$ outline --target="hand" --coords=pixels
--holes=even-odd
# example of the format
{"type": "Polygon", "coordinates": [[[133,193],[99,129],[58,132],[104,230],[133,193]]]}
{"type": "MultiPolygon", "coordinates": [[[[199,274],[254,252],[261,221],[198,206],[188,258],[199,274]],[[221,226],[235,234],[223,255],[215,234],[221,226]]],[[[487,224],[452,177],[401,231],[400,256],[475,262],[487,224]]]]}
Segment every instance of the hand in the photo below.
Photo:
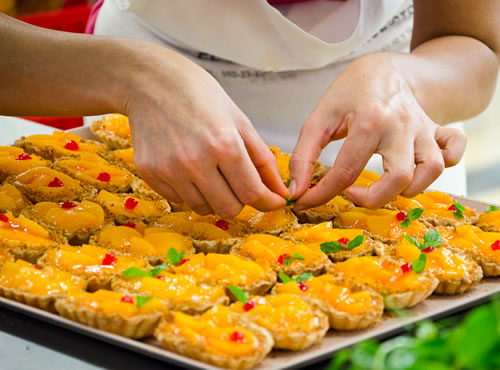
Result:
{"type": "Polygon", "coordinates": [[[291,177],[295,184],[290,186],[294,199],[298,198],[294,208],[300,210],[323,204],[340,193],[354,182],[373,154],[378,153],[383,157],[384,175],[369,188],[350,187],[345,194],[355,203],[372,209],[381,207],[399,194],[412,197],[424,190],[441,174],[445,167],[452,166],[459,162],[465,150],[466,136],[459,130],[439,126],[430,119],[419,105],[409,85],[391,61],[390,54],[373,54],[361,58],[349,65],[328,88],[321,100],[304,124],[290,162],[291,177]],[[331,141],[346,138],[333,166],[316,186],[308,190],[314,161],[318,158],[323,148],[331,141]]]}
{"type": "Polygon", "coordinates": [[[138,69],[132,73],[131,89],[125,109],[130,121],[135,149],[135,161],[138,172],[149,185],[168,200],[178,203],[186,203],[197,213],[203,215],[215,212],[224,218],[237,215],[246,203],[262,211],[267,211],[284,206],[288,193],[280,177],[275,159],[270,150],[258,135],[246,116],[239,110],[212,76],[189,60],[169,50],[159,47],[154,50],[145,50],[138,69]]]}

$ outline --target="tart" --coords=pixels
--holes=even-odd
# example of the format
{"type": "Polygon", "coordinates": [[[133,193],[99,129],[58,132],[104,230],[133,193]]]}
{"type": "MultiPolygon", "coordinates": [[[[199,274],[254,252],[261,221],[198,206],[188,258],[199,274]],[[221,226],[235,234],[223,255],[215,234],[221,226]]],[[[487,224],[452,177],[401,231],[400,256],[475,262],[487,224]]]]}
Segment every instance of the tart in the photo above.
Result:
{"type": "Polygon", "coordinates": [[[382,209],[372,210],[360,207],[355,207],[350,210],[341,214],[333,223],[338,227],[362,229],[368,231],[373,238],[385,242],[393,242],[402,239],[405,234],[416,238],[424,236],[427,230],[426,224],[418,220],[416,220],[406,223],[407,217],[406,213],[388,209],[382,209]]]}
{"type": "Polygon", "coordinates": [[[290,240],[285,240],[275,236],[266,234],[255,234],[248,237],[241,242],[236,244],[231,250],[231,254],[239,256],[243,258],[270,265],[276,271],[283,272],[289,274],[298,274],[306,272],[311,272],[316,275],[320,274],[330,263],[328,257],[320,249],[320,245],[315,245],[307,246],[303,244],[297,244],[290,240]]]}
{"type": "Polygon", "coordinates": [[[327,316],[320,310],[310,305],[305,301],[296,295],[287,293],[267,296],[252,296],[244,300],[245,302],[238,301],[229,307],[229,311],[242,315],[249,319],[256,324],[268,330],[271,334],[274,340],[274,348],[298,351],[305,349],[321,341],[329,328],[329,322],[327,316]]]}
{"type": "Polygon", "coordinates": [[[366,256],[361,257],[354,257],[343,262],[336,263],[331,267],[329,272],[337,278],[342,279],[349,286],[362,286],[373,289],[384,297],[385,305],[389,307],[397,307],[402,308],[411,307],[421,302],[432,294],[438,284],[438,279],[426,272],[420,273],[415,272],[408,264],[403,264],[395,260],[386,257],[366,256]]]}
{"type": "Polygon", "coordinates": [[[77,156],[82,153],[87,153],[105,154],[108,150],[106,146],[96,141],[83,139],[78,135],[72,133],[59,131],[54,131],[52,135],[43,134],[37,135],[33,135],[26,137],[22,137],[15,142],[15,146],[21,147],[28,153],[35,154],[47,159],[52,160],[62,157],[73,156],[77,156]]]}
{"type": "Polygon", "coordinates": [[[24,208],[33,205],[17,188],[10,184],[6,183],[0,186],[0,212],[3,213],[7,212],[11,212],[15,215],[18,215],[20,211],[24,208]]]}
{"type": "MultiPolygon", "coordinates": [[[[275,146],[270,146],[270,149],[276,158],[277,163],[280,176],[285,184],[287,184],[290,178],[289,163],[291,158],[291,154],[281,152],[279,148],[275,146]]],[[[314,164],[313,171],[311,178],[312,183],[317,183],[324,175],[326,171],[325,167],[321,163],[316,161],[314,164]]]]}
{"type": "Polygon", "coordinates": [[[134,149],[131,147],[126,149],[121,149],[110,151],[107,156],[107,159],[113,164],[123,168],[129,171],[135,175],[138,175],[135,165],[134,158],[134,149]]]}
{"type": "Polygon", "coordinates": [[[492,210],[488,210],[480,214],[478,218],[477,224],[482,230],[492,232],[500,232],[500,210],[497,209],[499,208],[494,206],[492,210]]]}
{"type": "Polygon", "coordinates": [[[246,205],[238,215],[234,217],[235,220],[246,225],[251,233],[264,233],[277,235],[293,227],[297,227],[297,220],[292,211],[288,208],[282,208],[277,210],[266,212],[261,212],[250,206],[246,205]]]}
{"type": "Polygon", "coordinates": [[[15,261],[15,258],[8,252],[3,248],[0,248],[0,267],[6,262],[8,261],[13,262],[15,261]]]}
{"type": "Polygon", "coordinates": [[[108,252],[106,249],[90,245],[84,245],[81,247],[65,246],[58,249],[53,249],[48,251],[39,259],[38,263],[43,266],[53,266],[76,275],[87,279],[89,283],[87,288],[92,291],[108,288],[113,277],[118,276],[126,269],[130,267],[144,268],[148,266],[146,261],[131,256],[123,255],[116,255],[108,252]]]}
{"type": "MultiPolygon", "coordinates": [[[[292,208],[298,219],[302,223],[318,223],[330,221],[336,217],[341,213],[349,210],[355,206],[352,202],[341,196],[336,196],[325,204],[323,205],[300,211],[296,211],[296,210],[292,208]]],[[[312,188],[314,184],[312,184],[308,187],[312,188]]]]}
{"type": "Polygon", "coordinates": [[[0,182],[5,180],[9,175],[16,175],[34,167],[51,167],[51,162],[36,155],[32,155],[25,153],[23,149],[21,148],[10,146],[0,146],[0,182]]]}
{"type": "Polygon", "coordinates": [[[47,228],[52,230],[61,235],[68,240],[70,244],[82,244],[88,242],[90,236],[95,233],[103,226],[110,221],[106,219],[104,210],[96,203],[84,200],[80,202],[69,201],[54,203],[56,202],[40,202],[29,208],[23,209],[23,214],[27,217],[36,221],[47,228]]]}
{"type": "Polygon", "coordinates": [[[234,255],[209,253],[207,255],[200,253],[185,256],[177,265],[173,263],[169,266],[170,272],[194,276],[198,280],[200,284],[206,284],[212,286],[218,286],[227,287],[231,285],[236,286],[250,294],[259,295],[266,293],[276,282],[276,273],[267,265],[258,263],[244,259],[234,255]]]}
{"type": "Polygon", "coordinates": [[[482,268],[484,276],[489,277],[500,276],[500,233],[496,232],[484,232],[479,227],[468,225],[461,225],[454,228],[440,228],[439,230],[443,238],[446,242],[446,246],[455,251],[461,252],[466,254],[473,258],[482,268]]]}
{"type": "Polygon", "coordinates": [[[111,193],[105,190],[101,190],[95,200],[110,213],[118,224],[124,224],[128,222],[144,222],[149,223],[167,213],[170,212],[170,206],[166,200],[149,200],[137,197],[130,194],[117,194],[111,193]]]}
{"type": "Polygon", "coordinates": [[[129,122],[127,117],[120,114],[110,114],[102,117],[102,119],[92,122],[90,128],[93,134],[101,141],[107,144],[111,149],[123,149],[132,147],[132,136],[129,122]]]}
{"type": "Polygon", "coordinates": [[[58,239],[56,235],[52,234],[42,226],[33,221],[28,219],[22,215],[16,218],[9,212],[5,214],[0,214],[0,246],[15,257],[35,263],[37,259],[49,249],[54,248],[58,245],[58,241],[63,242],[63,239],[58,239]]]}
{"type": "Polygon", "coordinates": [[[94,188],[83,183],[59,171],[50,168],[42,167],[35,167],[24,172],[18,175],[9,177],[6,181],[18,188],[27,198],[33,202],[50,201],[57,202],[71,200],[80,200],[84,198],[91,198],[95,196],[96,192],[94,188]]]}
{"type": "Polygon", "coordinates": [[[376,250],[379,251],[383,246],[380,242],[373,240],[363,229],[344,229],[334,228],[332,222],[325,222],[315,225],[305,224],[294,230],[280,236],[285,239],[290,239],[296,242],[312,246],[319,246],[330,258],[333,262],[342,261],[351,257],[367,255],[372,255],[376,250]]]}
{"type": "Polygon", "coordinates": [[[92,243],[112,251],[133,255],[147,259],[153,265],[157,265],[162,263],[166,260],[169,249],[174,248],[180,253],[195,254],[195,249],[191,240],[183,235],[165,230],[161,228],[149,228],[144,230],[144,236],[137,230],[128,226],[112,226],[110,225],[105,227],[92,238],[92,243]]]}
{"type": "Polygon", "coordinates": [[[93,153],[82,153],[78,158],[63,158],[54,162],[54,168],[68,174],[84,183],[92,186],[99,190],[107,190],[111,192],[120,193],[126,192],[130,190],[130,184],[134,177],[131,173],[111,164],[104,159],[93,153]]]}
{"type": "Polygon", "coordinates": [[[218,304],[225,304],[229,303],[229,299],[225,292],[225,288],[218,286],[210,286],[199,284],[197,280],[194,276],[179,274],[174,274],[160,270],[159,274],[154,268],[148,271],[132,269],[129,270],[119,278],[113,279],[111,286],[113,290],[118,291],[124,294],[132,294],[151,295],[161,300],[164,305],[170,310],[179,311],[191,314],[199,314],[218,304]]]}
{"type": "Polygon", "coordinates": [[[223,368],[236,369],[244,369],[251,368],[260,363],[271,350],[274,344],[271,334],[265,329],[246,320],[235,314],[230,312],[223,306],[219,305],[199,316],[192,316],[179,312],[174,312],[167,314],[156,330],[154,335],[167,350],[207,363],[223,368]]]}
{"type": "Polygon", "coordinates": [[[320,308],[328,317],[330,327],[339,330],[358,330],[366,328],[379,321],[383,313],[384,307],[382,296],[370,290],[358,288],[354,289],[347,286],[340,281],[336,280],[334,276],[329,274],[325,274],[317,277],[306,277],[306,279],[295,278],[295,280],[276,285],[273,289],[273,293],[278,294],[294,294],[301,297],[308,302],[320,308]]]}
{"type": "Polygon", "coordinates": [[[213,215],[201,216],[191,211],[185,212],[177,212],[165,215],[156,221],[152,226],[163,227],[170,231],[176,232],[191,238],[197,250],[206,253],[216,252],[219,253],[228,253],[231,247],[242,237],[248,234],[249,230],[245,224],[234,219],[229,218],[225,219],[213,215]]]}
{"type": "Polygon", "coordinates": [[[147,199],[158,200],[164,199],[162,196],[155,191],[143,180],[139,177],[135,177],[131,183],[130,185],[133,193],[139,197],[147,199]]]}
{"type": "Polygon", "coordinates": [[[0,269],[0,295],[13,300],[55,313],[54,306],[56,299],[61,298],[70,293],[84,290],[86,286],[86,281],[67,272],[51,267],[42,268],[19,259],[16,262],[6,261],[0,269]]]}
{"type": "Polygon", "coordinates": [[[107,290],[99,290],[93,293],[85,292],[74,292],[70,294],[64,299],[58,299],[55,304],[55,308],[61,316],[91,327],[110,332],[127,337],[137,339],[153,335],[154,331],[166,310],[161,301],[156,298],[149,296],[137,296],[133,297],[116,292],[107,290]]]}

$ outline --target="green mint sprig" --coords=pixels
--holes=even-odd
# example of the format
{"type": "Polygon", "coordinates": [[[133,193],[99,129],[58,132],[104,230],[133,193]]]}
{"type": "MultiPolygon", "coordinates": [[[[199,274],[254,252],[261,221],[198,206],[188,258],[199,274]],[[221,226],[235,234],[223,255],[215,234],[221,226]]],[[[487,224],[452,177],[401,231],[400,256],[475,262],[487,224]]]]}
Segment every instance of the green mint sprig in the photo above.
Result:
{"type": "Polygon", "coordinates": [[[424,210],[421,208],[412,208],[407,214],[406,218],[402,221],[401,226],[402,228],[406,228],[410,226],[412,221],[418,220],[417,219],[423,214],[424,210]]]}
{"type": "Polygon", "coordinates": [[[137,296],[135,297],[136,301],[136,306],[137,308],[141,308],[142,306],[153,298],[152,296],[137,296]]]}
{"type": "Polygon", "coordinates": [[[454,217],[457,219],[463,219],[465,210],[464,206],[457,202],[454,202],[453,205],[455,208],[455,210],[453,212],[454,217]]]}
{"type": "Polygon", "coordinates": [[[431,230],[427,232],[426,232],[423,243],[419,243],[416,239],[410,236],[406,235],[404,237],[408,242],[414,245],[421,250],[422,250],[428,247],[435,247],[439,246],[443,244],[442,238],[437,230],[431,230]]]}
{"type": "Polygon", "coordinates": [[[345,250],[349,251],[359,246],[363,243],[364,239],[364,234],[359,234],[361,235],[356,236],[353,240],[349,241],[344,247],[342,243],[341,243],[337,241],[331,241],[320,244],[320,248],[323,253],[333,253],[345,250]]]}
{"type": "Polygon", "coordinates": [[[280,271],[279,276],[280,278],[283,283],[286,284],[290,282],[295,282],[297,283],[305,281],[311,278],[312,277],[312,273],[311,272],[305,273],[303,273],[299,275],[294,278],[292,278],[285,274],[281,272],[280,271]]]}
{"type": "Polygon", "coordinates": [[[426,253],[420,253],[419,257],[412,262],[412,268],[415,272],[420,274],[421,273],[423,272],[426,266],[427,257],[426,253]]]}
{"type": "Polygon", "coordinates": [[[170,265],[170,264],[171,263],[167,262],[163,264],[152,268],[149,271],[140,269],[136,267],[132,267],[125,269],[122,273],[123,276],[127,278],[136,277],[156,277],[170,265]]]}
{"type": "Polygon", "coordinates": [[[178,266],[178,265],[183,259],[186,254],[185,252],[181,253],[178,252],[175,248],[171,247],[168,251],[167,253],[167,257],[174,266],[178,266]]]}
{"type": "Polygon", "coordinates": [[[304,257],[297,253],[295,253],[291,256],[288,256],[284,258],[283,262],[284,266],[289,266],[293,261],[298,260],[304,261],[304,257]]]}
{"type": "Polygon", "coordinates": [[[248,301],[248,296],[249,296],[248,292],[247,292],[236,286],[232,285],[228,286],[228,288],[238,301],[239,301],[244,304],[248,301]]]}
{"type": "Polygon", "coordinates": [[[485,211],[485,213],[490,212],[496,211],[500,211],[500,210],[497,206],[493,205],[489,205],[485,211]]]}

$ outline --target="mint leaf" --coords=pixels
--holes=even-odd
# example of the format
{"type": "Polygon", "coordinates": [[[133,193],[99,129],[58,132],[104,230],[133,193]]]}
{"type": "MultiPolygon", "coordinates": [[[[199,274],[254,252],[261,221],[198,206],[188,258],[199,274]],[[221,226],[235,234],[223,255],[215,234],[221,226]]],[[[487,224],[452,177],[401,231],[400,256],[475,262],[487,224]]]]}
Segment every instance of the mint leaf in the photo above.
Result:
{"type": "Polygon", "coordinates": [[[135,297],[136,301],[136,306],[137,308],[141,308],[142,306],[153,298],[152,296],[137,296],[135,297]]]}
{"type": "Polygon", "coordinates": [[[292,200],[286,199],[286,206],[288,207],[296,203],[298,201],[296,200],[292,200]]]}
{"type": "Polygon", "coordinates": [[[148,277],[152,276],[151,272],[140,269],[136,267],[131,267],[126,269],[122,272],[122,275],[127,278],[134,277],[148,277]]]}
{"type": "Polygon", "coordinates": [[[407,217],[410,221],[414,221],[416,220],[423,214],[424,210],[421,208],[413,208],[408,212],[407,217]]]}
{"type": "Polygon", "coordinates": [[[417,273],[421,273],[424,271],[426,264],[427,256],[425,253],[421,253],[419,257],[413,261],[412,265],[412,269],[417,273]]]}
{"type": "Polygon", "coordinates": [[[184,257],[186,253],[180,253],[173,247],[169,249],[167,253],[167,256],[171,263],[176,266],[181,262],[184,257]]]}
{"type": "Polygon", "coordinates": [[[452,204],[456,209],[453,213],[454,217],[457,219],[463,219],[464,217],[465,208],[460,203],[456,202],[452,204]]]}
{"type": "Polygon", "coordinates": [[[289,187],[291,182],[290,178],[289,177],[286,181],[286,186],[289,187]]]}
{"type": "Polygon", "coordinates": [[[297,283],[305,281],[311,278],[312,277],[312,273],[310,272],[306,273],[303,273],[294,278],[293,281],[294,279],[297,283]]]}
{"type": "Polygon", "coordinates": [[[228,288],[231,292],[237,299],[239,301],[242,303],[246,303],[248,300],[248,292],[245,291],[236,286],[232,285],[230,286],[228,286],[228,288]]]}
{"type": "Polygon", "coordinates": [[[412,244],[416,246],[417,248],[422,249],[419,242],[414,238],[410,236],[406,235],[405,234],[404,239],[407,241],[412,244]]]}
{"type": "Polygon", "coordinates": [[[429,247],[436,247],[442,245],[443,242],[439,233],[437,230],[431,230],[427,232],[426,233],[424,237],[424,242],[421,249],[423,249],[429,247]]]}
{"type": "Polygon", "coordinates": [[[293,279],[289,277],[285,274],[281,272],[278,273],[279,277],[284,284],[291,282],[295,282],[294,281],[293,279]]]}
{"type": "Polygon", "coordinates": [[[285,257],[283,261],[284,265],[284,266],[288,266],[295,260],[304,260],[304,257],[297,253],[295,253],[291,256],[289,256],[285,257]]]}
{"type": "Polygon", "coordinates": [[[361,234],[357,236],[352,240],[347,243],[344,248],[347,250],[351,250],[359,246],[363,243],[364,239],[364,236],[365,235],[361,234]]]}
{"type": "Polygon", "coordinates": [[[489,205],[485,211],[485,213],[488,212],[496,211],[500,211],[500,210],[497,206],[491,205],[489,205]]]}
{"type": "Polygon", "coordinates": [[[171,263],[167,262],[163,264],[158,266],[153,267],[150,271],[149,271],[152,277],[155,277],[165,270],[170,264],[171,263]]]}
{"type": "Polygon", "coordinates": [[[411,221],[407,218],[404,218],[406,219],[402,221],[400,225],[402,228],[406,228],[410,226],[411,225],[411,221]]]}
{"type": "Polygon", "coordinates": [[[343,249],[342,243],[335,241],[328,241],[330,242],[325,242],[320,244],[320,248],[323,253],[332,253],[340,251],[343,249]]]}

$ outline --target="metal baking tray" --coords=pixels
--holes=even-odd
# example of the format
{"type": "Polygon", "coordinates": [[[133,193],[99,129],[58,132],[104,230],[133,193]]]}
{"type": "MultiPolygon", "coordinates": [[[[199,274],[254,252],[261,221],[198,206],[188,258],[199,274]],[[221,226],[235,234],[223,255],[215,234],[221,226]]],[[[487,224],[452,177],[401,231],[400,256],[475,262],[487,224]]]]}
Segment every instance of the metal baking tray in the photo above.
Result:
{"type": "MultiPolygon", "coordinates": [[[[404,318],[389,318],[383,319],[381,324],[364,330],[349,332],[339,332],[331,329],[321,342],[303,351],[298,352],[280,351],[273,351],[267,357],[256,369],[288,369],[297,368],[329,358],[337,351],[369,338],[382,338],[403,332],[406,325],[420,320],[446,316],[484,302],[496,293],[500,293],[500,278],[489,278],[484,280],[472,290],[462,295],[456,296],[443,296],[433,295],[408,311],[409,315],[404,318]]],[[[0,297],[0,305],[4,307],[90,337],[110,343],[137,353],[179,366],[192,369],[216,369],[216,367],[167,351],[154,339],[134,340],[82,325],[54,314],[0,297]]],[[[463,197],[454,196],[459,202],[480,212],[484,211],[487,206],[486,203],[474,201],[463,197]]],[[[71,131],[84,137],[92,138],[89,128],[85,127],[72,130],[71,131]]]]}

